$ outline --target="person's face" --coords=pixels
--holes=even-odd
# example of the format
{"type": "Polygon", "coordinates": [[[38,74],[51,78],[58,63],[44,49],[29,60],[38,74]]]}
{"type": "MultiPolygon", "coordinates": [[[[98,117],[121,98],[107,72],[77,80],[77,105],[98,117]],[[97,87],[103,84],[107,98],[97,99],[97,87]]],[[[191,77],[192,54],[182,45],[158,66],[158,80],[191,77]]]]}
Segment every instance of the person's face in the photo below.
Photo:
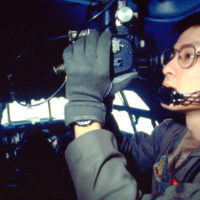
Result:
{"type": "MultiPolygon", "coordinates": [[[[166,87],[170,87],[174,89],[176,91],[182,93],[191,93],[195,92],[200,91],[200,56],[198,55],[195,63],[190,67],[185,69],[181,67],[178,61],[178,56],[176,53],[176,56],[166,64],[163,68],[164,80],[162,84],[166,87]]],[[[175,49],[180,49],[181,46],[187,44],[193,44],[197,50],[200,50],[200,25],[196,26],[193,26],[189,28],[185,31],[183,32],[174,46],[175,49]]],[[[185,112],[190,110],[193,109],[199,109],[200,111],[200,103],[193,103],[191,104],[185,103],[179,105],[169,104],[171,105],[160,104],[164,107],[168,109],[173,110],[185,112]]]]}

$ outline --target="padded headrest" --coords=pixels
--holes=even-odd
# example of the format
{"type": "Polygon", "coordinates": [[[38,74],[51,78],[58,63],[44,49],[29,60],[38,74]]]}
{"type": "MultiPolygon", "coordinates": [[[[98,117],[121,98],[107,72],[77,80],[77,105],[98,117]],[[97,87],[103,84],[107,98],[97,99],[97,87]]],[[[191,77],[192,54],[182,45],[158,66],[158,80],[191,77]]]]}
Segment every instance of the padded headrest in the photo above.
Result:
{"type": "Polygon", "coordinates": [[[151,0],[148,5],[148,13],[147,20],[151,21],[166,22],[173,22],[181,20],[188,16],[197,12],[200,12],[200,0],[151,0]]]}

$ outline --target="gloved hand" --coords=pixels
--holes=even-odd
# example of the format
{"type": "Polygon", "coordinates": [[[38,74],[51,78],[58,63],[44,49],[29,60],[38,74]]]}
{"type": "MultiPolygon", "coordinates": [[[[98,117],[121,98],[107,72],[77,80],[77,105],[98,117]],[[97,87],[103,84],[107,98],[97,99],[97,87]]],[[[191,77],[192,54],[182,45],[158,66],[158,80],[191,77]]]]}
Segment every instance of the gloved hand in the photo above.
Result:
{"type": "Polygon", "coordinates": [[[106,109],[103,103],[103,98],[109,89],[111,84],[110,75],[110,56],[111,34],[110,32],[103,32],[100,36],[97,31],[92,30],[89,35],[80,38],[72,45],[68,46],[65,50],[63,54],[64,64],[67,76],[66,92],[66,96],[69,101],[65,107],[65,121],[66,125],[82,120],[91,120],[100,122],[103,126],[105,119],[106,109]]]}
{"type": "Polygon", "coordinates": [[[66,125],[79,121],[84,120],[90,120],[97,121],[103,125],[105,121],[106,108],[103,102],[104,98],[109,95],[114,95],[114,94],[128,85],[130,81],[137,77],[137,72],[133,72],[121,75],[117,77],[111,82],[110,77],[110,56],[111,36],[111,32],[105,32],[100,35],[97,31],[92,30],[88,36],[82,37],[77,40],[73,45],[68,46],[65,50],[63,54],[64,64],[67,76],[66,92],[66,96],[69,101],[65,107],[65,121],[66,125]]]}

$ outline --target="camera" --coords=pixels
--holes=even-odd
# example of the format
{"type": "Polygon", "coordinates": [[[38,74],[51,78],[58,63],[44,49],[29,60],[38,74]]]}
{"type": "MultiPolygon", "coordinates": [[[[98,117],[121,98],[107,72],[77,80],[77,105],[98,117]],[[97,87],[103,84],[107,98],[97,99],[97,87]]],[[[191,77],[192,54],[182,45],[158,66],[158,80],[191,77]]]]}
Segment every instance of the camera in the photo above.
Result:
{"type": "MultiPolygon", "coordinates": [[[[142,49],[147,49],[148,42],[146,38],[140,39],[141,31],[139,26],[142,22],[142,19],[139,15],[138,9],[136,5],[132,1],[124,0],[120,0],[116,1],[114,0],[106,1],[100,0],[97,4],[93,4],[88,6],[87,23],[82,27],[78,30],[70,30],[68,33],[69,38],[69,42],[74,42],[78,37],[87,36],[89,33],[89,29],[94,27],[101,32],[106,31],[110,31],[112,34],[111,63],[113,75],[116,76],[129,72],[136,71],[144,71],[144,69],[154,69],[159,63],[158,55],[154,49],[150,48],[152,51],[145,54],[142,49]]],[[[64,65],[60,65],[53,68],[57,74],[64,70],[64,65]]]]}

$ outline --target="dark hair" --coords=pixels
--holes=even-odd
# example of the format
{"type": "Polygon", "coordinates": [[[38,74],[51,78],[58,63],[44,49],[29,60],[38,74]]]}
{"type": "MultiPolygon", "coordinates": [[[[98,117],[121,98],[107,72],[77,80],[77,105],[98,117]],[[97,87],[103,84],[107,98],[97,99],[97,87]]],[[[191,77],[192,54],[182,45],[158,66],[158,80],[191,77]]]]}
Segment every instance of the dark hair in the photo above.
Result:
{"type": "Polygon", "coordinates": [[[196,25],[200,25],[200,12],[196,12],[198,13],[194,13],[190,15],[189,15],[175,25],[174,32],[180,33],[180,34],[187,29],[192,26],[196,25]]]}

